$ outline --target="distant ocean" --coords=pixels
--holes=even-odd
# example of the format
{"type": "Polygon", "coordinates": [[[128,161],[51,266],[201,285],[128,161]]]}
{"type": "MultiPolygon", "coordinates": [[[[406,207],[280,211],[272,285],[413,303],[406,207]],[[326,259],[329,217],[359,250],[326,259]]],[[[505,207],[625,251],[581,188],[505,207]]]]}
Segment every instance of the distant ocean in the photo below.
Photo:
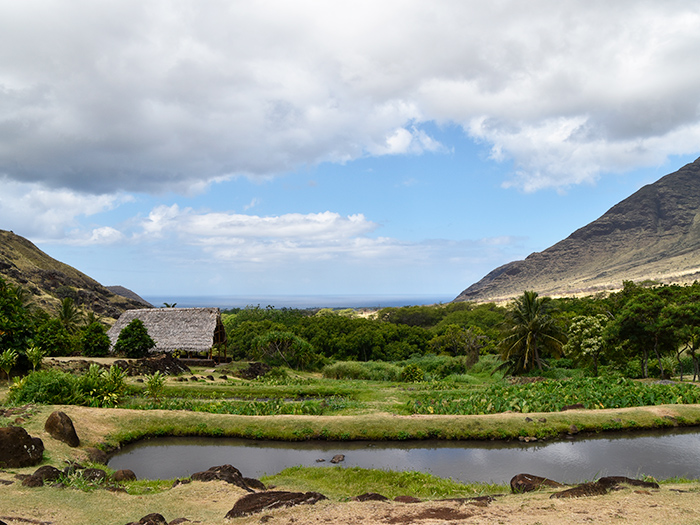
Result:
{"type": "Polygon", "coordinates": [[[252,306],[283,308],[354,308],[366,307],[370,308],[395,307],[444,303],[452,301],[457,295],[433,295],[429,296],[407,295],[390,295],[380,296],[358,295],[335,295],[243,296],[157,296],[141,296],[147,301],[158,308],[166,303],[170,304],[175,303],[177,307],[218,307],[222,309],[241,308],[252,306]]]}

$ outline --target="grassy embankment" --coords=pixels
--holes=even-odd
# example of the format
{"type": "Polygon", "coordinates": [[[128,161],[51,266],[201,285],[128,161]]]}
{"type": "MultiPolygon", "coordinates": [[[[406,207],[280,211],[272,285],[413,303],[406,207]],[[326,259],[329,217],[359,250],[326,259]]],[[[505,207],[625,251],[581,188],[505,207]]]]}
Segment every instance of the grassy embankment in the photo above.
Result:
{"type": "MultiPolygon", "coordinates": [[[[15,422],[15,416],[0,419],[0,427],[12,423],[25,427],[30,434],[41,438],[46,446],[44,464],[60,466],[67,460],[86,461],[86,447],[111,448],[140,438],[163,435],[204,435],[291,440],[318,439],[351,440],[452,439],[516,439],[521,436],[551,438],[572,431],[572,424],[581,432],[596,432],[608,429],[638,429],[677,425],[700,425],[700,406],[676,404],[630,408],[530,413],[509,413],[465,416],[419,415],[410,413],[411,403],[425,391],[428,385],[364,381],[336,381],[305,374],[279,384],[220,379],[220,373],[214,373],[215,381],[204,380],[183,382],[169,378],[163,400],[153,403],[137,393],[142,386],[131,378],[130,385],[136,393],[125,403],[140,409],[105,409],[73,406],[35,406],[15,422]],[[270,402],[272,400],[294,404],[309,402],[325,403],[321,415],[247,416],[194,411],[199,408],[223,402],[236,403],[270,402]],[[72,418],[83,443],[78,449],[73,449],[49,437],[42,428],[47,416],[55,409],[62,409],[72,418]],[[153,410],[150,406],[184,401],[194,410],[153,410]]],[[[0,488],[0,507],[6,515],[21,515],[69,524],[103,522],[106,514],[116,523],[124,523],[155,511],[167,514],[168,519],[181,516],[194,517],[204,523],[218,523],[242,492],[228,486],[195,483],[170,489],[171,481],[150,482],[141,481],[125,484],[126,493],[115,493],[83,487],[68,491],[51,488],[27,489],[16,484],[0,488]]],[[[364,492],[379,492],[389,497],[408,495],[428,499],[471,496],[506,492],[508,487],[481,484],[467,485],[414,472],[397,473],[351,468],[292,468],[264,479],[266,483],[288,490],[316,490],[338,502],[364,492]]],[[[444,390],[456,395],[461,388],[466,396],[477,387],[466,382],[444,390]]],[[[0,478],[11,480],[14,474],[33,472],[33,468],[0,471],[0,478]]],[[[694,493],[699,490],[696,482],[682,486],[694,493]]],[[[4,399],[7,390],[4,384],[0,389],[0,399],[4,399]]],[[[200,376],[211,372],[194,370],[200,376]]]]}

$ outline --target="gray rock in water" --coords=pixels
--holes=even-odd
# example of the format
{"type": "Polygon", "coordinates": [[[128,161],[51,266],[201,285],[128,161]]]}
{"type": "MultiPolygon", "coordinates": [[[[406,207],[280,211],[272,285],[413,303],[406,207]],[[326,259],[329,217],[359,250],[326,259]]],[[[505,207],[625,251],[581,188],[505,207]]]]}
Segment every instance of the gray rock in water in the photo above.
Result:
{"type": "Polygon", "coordinates": [[[345,456],[342,454],[336,454],[330,461],[331,463],[336,464],[344,461],[345,460],[345,456]]]}

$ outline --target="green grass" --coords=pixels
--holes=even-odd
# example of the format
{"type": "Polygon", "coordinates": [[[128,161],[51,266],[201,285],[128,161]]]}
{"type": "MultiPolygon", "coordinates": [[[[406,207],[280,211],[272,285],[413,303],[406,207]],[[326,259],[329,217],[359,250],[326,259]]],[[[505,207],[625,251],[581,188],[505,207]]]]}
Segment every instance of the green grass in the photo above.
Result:
{"type": "Polygon", "coordinates": [[[420,472],[411,471],[401,472],[373,469],[364,469],[357,467],[292,467],[272,476],[266,476],[260,479],[265,484],[291,490],[320,492],[332,499],[343,500],[369,492],[379,493],[391,499],[400,496],[411,496],[423,499],[436,499],[470,497],[510,492],[509,486],[494,484],[466,484],[420,472]]]}

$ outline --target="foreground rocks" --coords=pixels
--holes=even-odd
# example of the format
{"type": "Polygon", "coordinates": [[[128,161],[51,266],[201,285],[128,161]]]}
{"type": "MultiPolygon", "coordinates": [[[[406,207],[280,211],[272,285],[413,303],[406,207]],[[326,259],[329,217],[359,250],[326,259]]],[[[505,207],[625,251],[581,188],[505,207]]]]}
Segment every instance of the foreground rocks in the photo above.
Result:
{"type": "Polygon", "coordinates": [[[36,465],[41,462],[43,458],[44,446],[42,440],[38,438],[30,436],[23,428],[11,426],[0,428],[0,468],[21,468],[36,465]]]}
{"type": "Polygon", "coordinates": [[[224,516],[228,519],[247,516],[267,510],[294,506],[299,505],[313,505],[320,501],[328,499],[323,495],[316,492],[308,492],[304,493],[298,492],[274,491],[269,492],[255,493],[244,496],[237,501],[232,509],[224,516]]]}
{"type": "Polygon", "coordinates": [[[80,440],[75,430],[74,425],[70,417],[63,412],[59,411],[54,411],[47,419],[45,425],[45,431],[54,438],[67,444],[71,447],[78,447],[80,444],[80,440]]]}
{"type": "MultiPolygon", "coordinates": [[[[113,364],[123,370],[130,376],[149,375],[158,371],[162,374],[169,375],[191,374],[190,368],[178,359],[173,357],[169,354],[160,355],[128,361],[123,359],[117,360],[113,364]]],[[[48,359],[41,365],[45,368],[57,369],[64,372],[79,374],[87,372],[90,366],[96,364],[95,362],[81,359],[77,360],[61,361],[53,359],[48,359]]],[[[108,365],[96,363],[102,368],[109,369],[108,365]]]]}
{"type": "Polygon", "coordinates": [[[239,470],[231,465],[226,465],[210,467],[207,471],[198,472],[191,475],[192,480],[208,482],[211,481],[221,480],[239,487],[252,493],[254,488],[265,490],[264,486],[260,481],[250,478],[244,478],[239,470]]]}
{"type": "MultiPolygon", "coordinates": [[[[605,495],[611,490],[617,489],[622,485],[626,485],[647,488],[659,489],[659,485],[655,482],[649,482],[630,478],[622,476],[609,476],[601,478],[595,482],[584,483],[567,489],[563,491],[552,494],[551,498],[572,498],[590,496],[605,495]]],[[[511,479],[510,485],[513,493],[520,493],[529,492],[546,488],[563,488],[567,486],[544,477],[528,474],[518,474],[511,479]]]]}
{"type": "Polygon", "coordinates": [[[511,489],[513,493],[521,493],[534,491],[549,487],[550,488],[563,488],[565,485],[543,477],[522,473],[513,477],[510,482],[511,489]]]}

